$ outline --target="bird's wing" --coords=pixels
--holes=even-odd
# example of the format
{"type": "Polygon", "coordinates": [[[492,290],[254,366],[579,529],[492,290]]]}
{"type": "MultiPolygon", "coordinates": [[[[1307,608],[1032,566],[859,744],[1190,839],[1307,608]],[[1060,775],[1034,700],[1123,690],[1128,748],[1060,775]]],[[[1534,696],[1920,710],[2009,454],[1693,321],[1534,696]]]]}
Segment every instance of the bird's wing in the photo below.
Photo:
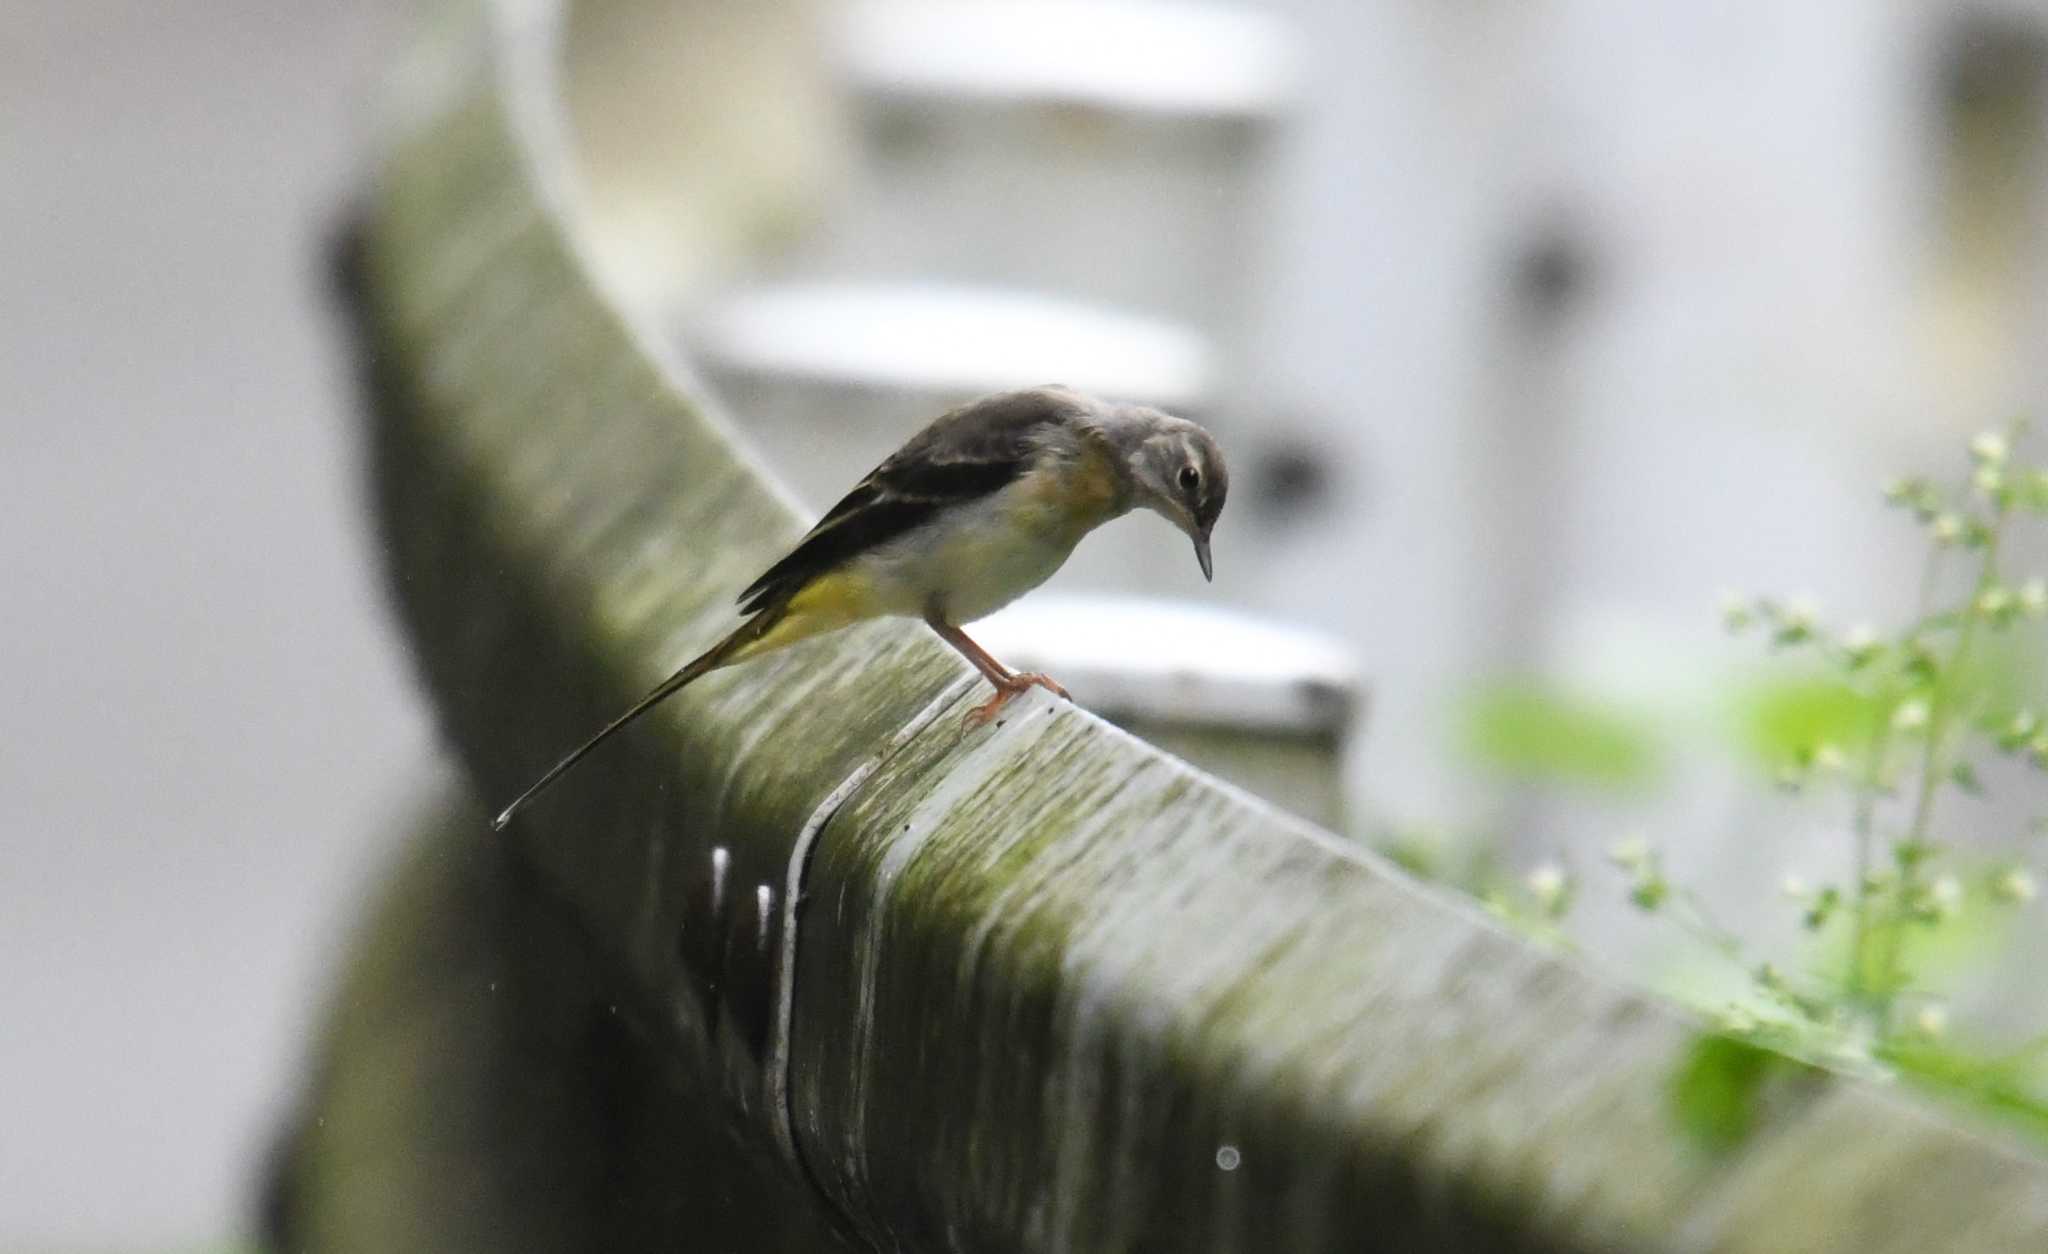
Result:
{"type": "Polygon", "coordinates": [[[977,500],[1003,488],[1027,471],[1047,427],[1071,416],[1081,398],[1063,389],[1047,388],[988,397],[943,414],[872,471],[825,515],[794,549],[755,580],[739,597],[743,612],[752,614],[785,601],[813,580],[857,556],[923,525],[951,507],[977,500]]]}

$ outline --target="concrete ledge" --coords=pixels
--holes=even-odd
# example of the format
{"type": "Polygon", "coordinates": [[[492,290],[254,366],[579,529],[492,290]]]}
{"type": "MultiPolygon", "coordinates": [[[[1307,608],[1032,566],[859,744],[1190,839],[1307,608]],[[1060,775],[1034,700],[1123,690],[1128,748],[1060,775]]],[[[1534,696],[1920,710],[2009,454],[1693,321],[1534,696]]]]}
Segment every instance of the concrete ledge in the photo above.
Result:
{"type": "MultiPolygon", "coordinates": [[[[587,764],[509,832],[510,851],[576,919],[666,1062],[710,1097],[703,1111],[820,1197],[859,1238],[887,1250],[2035,1251],[2048,1227],[2048,1167],[1999,1141],[1867,1087],[1816,1077],[1777,1089],[1762,1128],[1736,1156],[1712,1156],[1686,1142],[1669,1118],[1666,1087],[1693,1028],[1677,1012],[1504,934],[1462,903],[1419,889],[1374,858],[1228,789],[1081,712],[1035,695],[999,728],[961,735],[971,676],[917,627],[884,624],[707,679],[587,764]]],[[[735,591],[799,532],[802,521],[635,322],[593,282],[550,125],[544,23],[478,10],[476,56],[446,58],[430,108],[392,149],[370,215],[362,296],[379,397],[370,470],[397,600],[450,741],[484,797],[507,797],[570,743],[726,628],[735,591]]]]}

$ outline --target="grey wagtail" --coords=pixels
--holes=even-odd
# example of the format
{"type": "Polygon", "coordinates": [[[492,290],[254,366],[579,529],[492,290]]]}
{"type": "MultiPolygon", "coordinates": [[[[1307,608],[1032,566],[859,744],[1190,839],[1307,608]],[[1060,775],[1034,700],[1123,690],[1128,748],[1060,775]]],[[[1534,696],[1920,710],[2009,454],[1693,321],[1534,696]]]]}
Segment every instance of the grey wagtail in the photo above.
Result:
{"type": "Polygon", "coordinates": [[[967,717],[970,725],[985,724],[1012,699],[1035,684],[1067,698],[1065,690],[1043,674],[1012,672],[970,639],[960,627],[992,613],[1050,578],[1089,531],[1138,507],[1155,510],[1190,537],[1205,580],[1213,577],[1209,536],[1225,502],[1229,476],[1215,440],[1199,425],[1148,407],[1112,404],[1060,386],[989,395],[941,415],[863,479],[791,550],[738,597],[746,621],[568,754],[499,814],[492,826],[502,830],[519,810],[598,745],[661,701],[711,671],[853,623],[884,616],[919,617],[991,682],[996,693],[967,717]]]}

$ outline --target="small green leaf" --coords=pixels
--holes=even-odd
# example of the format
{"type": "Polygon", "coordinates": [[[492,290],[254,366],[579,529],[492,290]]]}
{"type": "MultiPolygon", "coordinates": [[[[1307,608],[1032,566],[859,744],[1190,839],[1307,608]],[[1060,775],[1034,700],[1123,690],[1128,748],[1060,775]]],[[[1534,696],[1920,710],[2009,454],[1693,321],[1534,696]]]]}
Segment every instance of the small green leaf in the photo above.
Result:
{"type": "Polygon", "coordinates": [[[1841,894],[1837,888],[1831,886],[1822,890],[1814,899],[1802,918],[1803,926],[1810,931],[1818,931],[1825,926],[1841,903],[1841,894]]]}
{"type": "Polygon", "coordinates": [[[1991,1113],[2038,1137],[2048,1138],[2048,1094],[2029,1070],[2032,1060],[2025,1051],[2003,1057],[1985,1058],[1931,1041],[1899,1040],[1884,1047],[1879,1056],[1908,1079],[1928,1089],[1991,1113]]]}
{"type": "Polygon", "coordinates": [[[1772,644],[1782,649],[1808,642],[1814,638],[1811,628],[1802,623],[1787,623],[1777,628],[1772,637],[1772,644]]]}
{"type": "Polygon", "coordinates": [[[1527,683],[1511,682],[1488,688],[1469,704],[1464,720],[1463,748],[1475,761],[1499,773],[1518,778],[1614,789],[1638,788],[1653,782],[1660,769],[1653,731],[1641,722],[1597,702],[1527,683]]]}
{"type": "Polygon", "coordinates": [[[1830,744],[1854,759],[1865,751],[1879,722],[1879,704],[1848,685],[1831,679],[1800,678],[1775,680],[1752,691],[1742,705],[1740,731],[1744,745],[1774,768],[1811,759],[1815,745],[1830,744]]]}
{"type": "Polygon", "coordinates": [[[1967,761],[1958,760],[1950,769],[1950,779],[1963,792],[1974,797],[1981,797],[1985,795],[1983,786],[1973,765],[1967,761]]]}
{"type": "Polygon", "coordinates": [[[1894,860],[1902,870],[1911,870],[1925,864],[1940,852],[1940,846],[1935,842],[1924,840],[1900,840],[1893,847],[1894,860]]]}
{"type": "Polygon", "coordinates": [[[2016,503],[2022,507],[2037,513],[2048,513],[2048,471],[2035,470],[2016,482],[2014,489],[2016,503]]]}
{"type": "Polygon", "coordinates": [[[1795,1065],[1792,1060],[1741,1038],[1724,1034],[1702,1034],[1687,1049],[1672,1078],[1670,1090],[1671,1109],[1680,1127],[1691,1139],[1710,1151],[1723,1152],[1736,1148],[1752,1134],[1760,1118],[1763,1087],[1778,1069],[1795,1065]]]}
{"type": "Polygon", "coordinates": [[[1987,720],[1991,725],[1988,729],[1991,733],[1998,748],[2005,753],[2011,754],[2020,751],[2040,729],[2039,715],[2028,709],[2019,709],[2003,720],[1987,720]]]}

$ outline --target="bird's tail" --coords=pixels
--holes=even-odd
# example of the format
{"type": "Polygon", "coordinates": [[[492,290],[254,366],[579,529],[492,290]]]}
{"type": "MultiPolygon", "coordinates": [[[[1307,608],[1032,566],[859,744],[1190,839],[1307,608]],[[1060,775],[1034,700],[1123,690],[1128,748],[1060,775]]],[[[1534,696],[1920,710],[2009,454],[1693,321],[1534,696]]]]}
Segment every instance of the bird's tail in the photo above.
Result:
{"type": "Polygon", "coordinates": [[[566,755],[499,813],[492,823],[493,830],[504,830],[519,809],[542,793],[595,748],[661,702],[704,675],[747,657],[764,644],[778,644],[766,640],[785,616],[778,607],[756,615],[699,656],[691,660],[579,746],[566,755]]]}

